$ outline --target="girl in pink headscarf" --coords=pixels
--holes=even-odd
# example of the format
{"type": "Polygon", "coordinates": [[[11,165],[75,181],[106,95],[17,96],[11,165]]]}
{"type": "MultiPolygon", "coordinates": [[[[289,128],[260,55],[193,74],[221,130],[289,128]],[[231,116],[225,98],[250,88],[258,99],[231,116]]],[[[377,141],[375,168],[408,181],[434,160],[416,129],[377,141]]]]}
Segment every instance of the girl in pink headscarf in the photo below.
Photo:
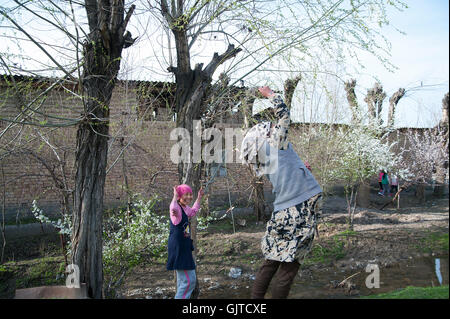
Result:
{"type": "Polygon", "coordinates": [[[189,219],[197,214],[200,207],[201,200],[204,194],[202,188],[199,190],[197,199],[192,207],[189,206],[193,198],[192,190],[190,186],[184,184],[174,187],[174,193],[172,201],[170,205],[170,233],[168,243],[168,260],[166,266],[167,270],[176,270],[177,276],[177,291],[174,299],[189,299],[195,287],[196,281],[195,262],[192,255],[194,248],[190,233],[190,224],[189,219]]]}

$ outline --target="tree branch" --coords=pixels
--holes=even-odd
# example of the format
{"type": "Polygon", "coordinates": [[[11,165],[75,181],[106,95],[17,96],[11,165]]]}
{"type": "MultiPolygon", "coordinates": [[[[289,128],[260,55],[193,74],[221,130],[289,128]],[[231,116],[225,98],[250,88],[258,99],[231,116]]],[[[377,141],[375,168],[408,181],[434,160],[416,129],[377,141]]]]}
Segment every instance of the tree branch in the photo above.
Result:
{"type": "Polygon", "coordinates": [[[243,49],[239,48],[235,48],[233,44],[230,44],[227,49],[222,55],[218,55],[218,53],[214,53],[214,55],[211,61],[206,67],[204,71],[208,76],[212,76],[218,66],[225,62],[225,61],[234,57],[243,49]]]}
{"type": "Polygon", "coordinates": [[[160,1],[161,11],[162,13],[169,25],[169,28],[171,24],[172,26],[173,21],[173,17],[170,15],[168,5],[166,0],[162,0],[160,1]]]}
{"type": "Polygon", "coordinates": [[[17,27],[17,29],[30,39],[39,49],[41,49],[44,54],[48,56],[53,63],[70,78],[70,79],[75,80],[73,76],[63,67],[56,61],[50,53],[46,50],[27,32],[13,19],[5,12],[1,9],[0,13],[5,17],[12,23],[17,27]]]}

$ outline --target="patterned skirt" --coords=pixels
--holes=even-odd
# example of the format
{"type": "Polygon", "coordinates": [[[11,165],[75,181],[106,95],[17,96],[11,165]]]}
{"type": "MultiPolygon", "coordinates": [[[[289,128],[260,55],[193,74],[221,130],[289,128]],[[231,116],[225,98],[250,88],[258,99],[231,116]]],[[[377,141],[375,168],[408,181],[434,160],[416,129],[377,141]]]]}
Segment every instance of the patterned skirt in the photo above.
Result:
{"type": "Polygon", "coordinates": [[[293,262],[295,259],[301,263],[311,249],[317,223],[321,213],[322,199],[321,201],[322,194],[318,194],[303,202],[295,206],[272,213],[271,219],[267,223],[266,233],[262,239],[262,251],[266,259],[284,262],[293,262]]]}

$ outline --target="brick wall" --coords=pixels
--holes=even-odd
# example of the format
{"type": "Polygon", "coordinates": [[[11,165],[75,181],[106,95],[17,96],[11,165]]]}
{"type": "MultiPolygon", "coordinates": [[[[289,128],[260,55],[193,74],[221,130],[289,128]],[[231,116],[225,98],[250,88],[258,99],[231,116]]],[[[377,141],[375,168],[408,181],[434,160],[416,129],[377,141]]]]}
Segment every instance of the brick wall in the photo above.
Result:
{"type": "MultiPolygon", "coordinates": [[[[150,104],[148,96],[144,99],[136,93],[140,83],[132,82],[119,82],[113,93],[110,109],[110,140],[104,201],[107,207],[126,204],[129,193],[139,193],[146,197],[156,194],[161,199],[159,207],[166,208],[172,196],[172,187],[178,183],[177,165],[170,160],[170,150],[176,141],[170,141],[170,132],[175,126],[174,121],[166,120],[172,118],[168,108],[162,107],[173,102],[173,96],[169,95],[164,96],[164,103],[150,104]],[[155,105],[157,109],[156,116],[141,116],[147,107],[149,112],[155,105]]],[[[4,202],[8,219],[29,216],[31,202],[35,199],[46,212],[57,212],[60,208],[61,194],[57,186],[63,179],[56,155],[64,160],[68,187],[73,189],[76,125],[62,128],[38,128],[34,126],[16,126],[4,133],[0,140],[0,202],[4,202]],[[54,148],[45,143],[45,138],[54,148]]],[[[227,164],[227,176],[218,176],[210,187],[209,207],[229,206],[229,195],[233,205],[248,205],[251,188],[251,175],[248,169],[239,163],[227,164]]],[[[61,86],[49,93],[41,102],[39,111],[50,116],[36,115],[37,120],[47,123],[64,123],[81,115],[82,103],[61,86]]],[[[29,93],[18,95],[11,91],[0,80],[0,117],[12,119],[18,114],[20,102],[32,101],[45,87],[34,83],[29,93]]],[[[224,117],[218,127],[242,127],[242,114],[238,112],[224,117]]],[[[289,133],[293,138],[309,128],[309,124],[297,125],[292,126],[289,133]]],[[[266,199],[272,200],[270,183],[265,178],[266,199]]],[[[0,119],[0,133],[11,123],[0,119]]],[[[298,149],[300,156],[308,160],[308,154],[304,154],[298,149]]]]}
{"type": "MultiPolygon", "coordinates": [[[[152,116],[142,116],[143,105],[151,111],[154,106],[135,93],[139,83],[131,82],[119,82],[113,93],[110,109],[110,137],[104,202],[107,207],[126,204],[129,193],[139,193],[146,197],[156,194],[161,200],[160,207],[167,207],[173,193],[172,187],[178,183],[177,165],[170,160],[170,150],[176,141],[170,141],[170,132],[175,126],[170,113],[163,105],[156,104],[157,110],[152,116]]],[[[31,202],[36,199],[39,206],[49,213],[60,211],[61,193],[55,181],[62,182],[65,175],[68,187],[73,190],[76,125],[60,128],[47,128],[17,125],[5,132],[0,141],[2,145],[0,163],[3,168],[3,175],[0,174],[0,203],[4,201],[8,219],[29,217],[31,202]],[[56,154],[65,161],[65,174],[62,174],[56,154]],[[53,149],[42,138],[48,139],[53,149]]],[[[83,104],[61,86],[49,93],[40,103],[39,111],[46,115],[35,114],[35,120],[44,123],[66,123],[80,116],[83,104]]],[[[228,189],[233,201],[238,200],[245,202],[249,192],[248,186],[249,172],[239,164],[231,164],[228,168],[228,185],[226,177],[217,177],[210,188],[210,202],[214,205],[223,205],[228,202],[228,189]]],[[[20,107],[33,99],[48,86],[32,82],[32,89],[19,96],[0,81],[0,116],[4,119],[13,119],[20,111],[20,107]]],[[[241,113],[222,120],[229,125],[239,126],[241,113]]],[[[0,132],[11,123],[0,119],[0,132]]],[[[169,103],[171,99],[166,99],[164,103],[169,103]]]]}

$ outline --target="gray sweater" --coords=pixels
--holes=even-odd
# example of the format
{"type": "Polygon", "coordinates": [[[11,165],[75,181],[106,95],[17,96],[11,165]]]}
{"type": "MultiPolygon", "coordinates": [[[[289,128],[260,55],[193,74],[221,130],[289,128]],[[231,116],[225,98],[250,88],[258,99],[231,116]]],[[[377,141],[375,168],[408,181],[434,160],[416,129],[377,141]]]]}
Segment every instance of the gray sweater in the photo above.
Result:
{"type": "Polygon", "coordinates": [[[278,150],[269,145],[266,141],[258,154],[263,161],[265,160],[268,165],[266,165],[266,174],[273,186],[273,194],[275,192],[274,211],[278,211],[284,209],[297,205],[307,200],[313,196],[322,192],[322,189],[309,170],[294,150],[290,142],[286,150],[278,150]]]}

